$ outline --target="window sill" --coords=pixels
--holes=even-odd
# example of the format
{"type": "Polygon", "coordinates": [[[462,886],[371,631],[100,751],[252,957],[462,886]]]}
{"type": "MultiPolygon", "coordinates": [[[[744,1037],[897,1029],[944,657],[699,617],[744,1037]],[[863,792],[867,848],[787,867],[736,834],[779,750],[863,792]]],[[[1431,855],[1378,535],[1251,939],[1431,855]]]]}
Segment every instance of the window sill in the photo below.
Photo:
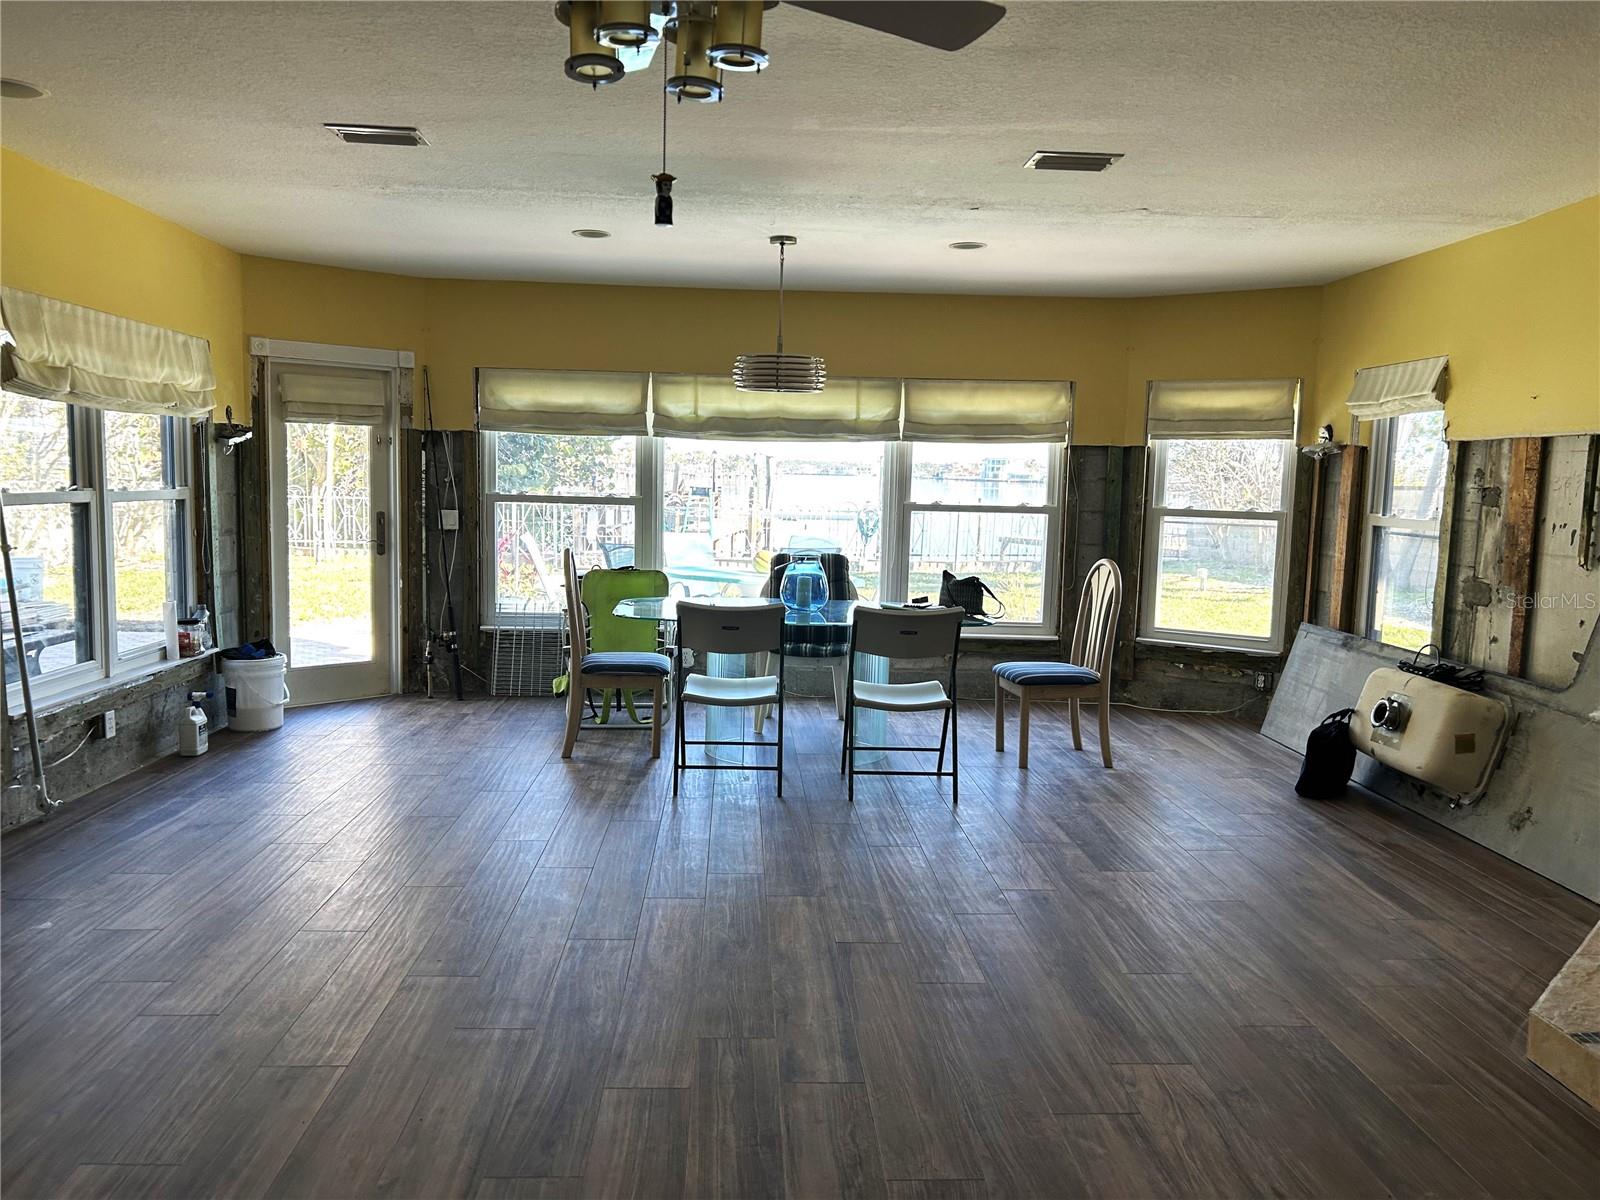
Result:
{"type": "Polygon", "coordinates": [[[984,642],[989,641],[1009,643],[1056,643],[1060,640],[1057,634],[1022,630],[1010,631],[978,626],[965,626],[961,633],[962,641],[984,642]]]}
{"type": "Polygon", "coordinates": [[[1280,648],[1263,648],[1226,645],[1142,636],[1135,638],[1136,646],[1222,655],[1238,655],[1265,659],[1278,658],[1285,652],[1280,648]]]}
{"type": "MultiPolygon", "coordinates": [[[[89,704],[102,698],[108,698],[114,693],[202,661],[213,660],[218,653],[216,648],[190,657],[171,660],[163,660],[147,666],[129,670],[115,677],[99,679],[72,689],[35,698],[36,717],[43,718],[73,707],[89,704]]],[[[10,718],[20,718],[22,714],[20,694],[13,691],[8,697],[7,713],[10,718]]]]}

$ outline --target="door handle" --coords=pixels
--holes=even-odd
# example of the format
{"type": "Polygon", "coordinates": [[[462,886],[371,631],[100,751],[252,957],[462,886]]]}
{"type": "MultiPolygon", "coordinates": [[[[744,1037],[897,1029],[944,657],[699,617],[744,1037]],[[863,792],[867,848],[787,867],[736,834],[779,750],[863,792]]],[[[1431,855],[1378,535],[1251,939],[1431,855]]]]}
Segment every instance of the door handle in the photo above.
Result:
{"type": "Polygon", "coordinates": [[[386,530],[386,512],[378,511],[375,515],[375,546],[377,555],[382,556],[386,554],[387,545],[386,530]]]}

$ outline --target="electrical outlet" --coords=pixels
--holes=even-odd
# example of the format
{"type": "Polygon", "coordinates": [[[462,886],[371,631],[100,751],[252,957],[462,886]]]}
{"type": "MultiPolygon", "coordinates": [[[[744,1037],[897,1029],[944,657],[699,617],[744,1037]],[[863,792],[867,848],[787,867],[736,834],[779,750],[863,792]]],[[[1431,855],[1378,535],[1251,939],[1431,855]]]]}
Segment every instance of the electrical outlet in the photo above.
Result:
{"type": "Polygon", "coordinates": [[[1254,675],[1254,688],[1259,692],[1266,692],[1270,690],[1272,685],[1272,674],[1264,671],[1256,671],[1254,675]]]}
{"type": "Polygon", "coordinates": [[[440,521],[440,529],[444,531],[454,531],[459,529],[459,512],[455,509],[441,509],[439,513],[440,521]]]}
{"type": "Polygon", "coordinates": [[[114,710],[112,711],[106,711],[103,715],[103,735],[107,740],[116,737],[116,714],[114,710]]]}

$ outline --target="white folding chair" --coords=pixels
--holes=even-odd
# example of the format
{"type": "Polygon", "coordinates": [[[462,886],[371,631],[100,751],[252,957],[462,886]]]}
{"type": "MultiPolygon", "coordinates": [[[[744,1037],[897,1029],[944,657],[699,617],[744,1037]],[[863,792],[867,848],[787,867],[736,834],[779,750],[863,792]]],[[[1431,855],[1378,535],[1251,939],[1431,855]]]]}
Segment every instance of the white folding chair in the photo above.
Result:
{"type": "Polygon", "coordinates": [[[673,794],[678,795],[682,770],[737,770],[776,771],[778,796],[782,797],[783,779],[784,700],[783,604],[774,603],[745,607],[679,601],[677,608],[678,634],[678,696],[673,777],[673,794]],[[777,719],[776,765],[689,763],[688,746],[771,746],[771,742],[752,740],[689,740],[684,719],[685,706],[691,703],[707,706],[746,708],[775,707],[777,719]],[[687,651],[697,654],[767,654],[767,663],[776,654],[778,667],[776,675],[730,678],[686,672],[687,651]]]}
{"type": "Polygon", "coordinates": [[[955,698],[956,667],[964,610],[957,607],[924,609],[857,606],[853,615],[841,772],[848,775],[848,796],[853,803],[854,778],[858,775],[908,775],[952,779],[952,803],[959,801],[958,760],[958,713],[955,698]],[[855,740],[855,709],[864,707],[890,713],[943,711],[939,746],[920,747],[856,745],[855,740]],[[949,658],[948,688],[938,680],[899,683],[862,681],[856,678],[856,659],[858,654],[872,654],[889,660],[949,658]],[[864,750],[889,753],[935,751],[939,754],[935,771],[856,768],[855,753],[864,750]],[[950,771],[943,770],[947,744],[950,751],[950,771]]]}

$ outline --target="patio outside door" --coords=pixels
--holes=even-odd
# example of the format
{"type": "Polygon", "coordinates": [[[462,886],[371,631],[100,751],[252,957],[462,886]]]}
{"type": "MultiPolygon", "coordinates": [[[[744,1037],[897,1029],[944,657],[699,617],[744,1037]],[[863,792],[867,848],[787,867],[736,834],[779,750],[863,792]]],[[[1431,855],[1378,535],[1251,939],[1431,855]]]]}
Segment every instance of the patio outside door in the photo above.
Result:
{"type": "Polygon", "coordinates": [[[395,691],[394,532],[391,521],[394,441],[391,372],[272,361],[269,371],[272,417],[274,643],[288,657],[290,704],[299,705],[383,695],[395,691]]]}

